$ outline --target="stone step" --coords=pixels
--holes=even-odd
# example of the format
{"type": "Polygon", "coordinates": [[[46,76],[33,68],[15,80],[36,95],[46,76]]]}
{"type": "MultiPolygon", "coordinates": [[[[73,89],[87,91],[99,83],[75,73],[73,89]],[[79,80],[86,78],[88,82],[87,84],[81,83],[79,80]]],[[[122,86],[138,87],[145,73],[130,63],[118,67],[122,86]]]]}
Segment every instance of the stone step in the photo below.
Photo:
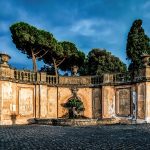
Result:
{"type": "Polygon", "coordinates": [[[69,126],[84,126],[97,125],[97,119],[35,119],[35,123],[38,124],[54,125],[69,126]]]}
{"type": "Polygon", "coordinates": [[[62,118],[56,119],[43,119],[39,118],[41,119],[35,119],[34,123],[36,124],[43,125],[49,125],[64,126],[86,126],[101,125],[105,125],[120,124],[131,124],[146,123],[145,121],[142,122],[141,120],[139,123],[139,121],[126,118],[113,118],[97,119],[60,119],[62,118]]]}

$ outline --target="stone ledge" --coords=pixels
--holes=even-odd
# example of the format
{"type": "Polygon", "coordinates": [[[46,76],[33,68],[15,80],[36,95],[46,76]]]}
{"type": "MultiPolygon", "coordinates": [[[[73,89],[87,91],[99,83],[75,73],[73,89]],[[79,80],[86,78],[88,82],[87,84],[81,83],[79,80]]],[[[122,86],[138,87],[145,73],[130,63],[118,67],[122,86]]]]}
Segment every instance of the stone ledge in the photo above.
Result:
{"type": "Polygon", "coordinates": [[[86,126],[97,125],[97,119],[35,119],[35,123],[38,124],[55,125],[58,126],[86,126]]]}
{"type": "Polygon", "coordinates": [[[48,125],[63,126],[86,126],[101,125],[113,124],[117,124],[119,123],[118,120],[114,119],[107,118],[109,119],[99,119],[101,120],[95,119],[35,119],[35,123],[41,125],[48,125]]]}

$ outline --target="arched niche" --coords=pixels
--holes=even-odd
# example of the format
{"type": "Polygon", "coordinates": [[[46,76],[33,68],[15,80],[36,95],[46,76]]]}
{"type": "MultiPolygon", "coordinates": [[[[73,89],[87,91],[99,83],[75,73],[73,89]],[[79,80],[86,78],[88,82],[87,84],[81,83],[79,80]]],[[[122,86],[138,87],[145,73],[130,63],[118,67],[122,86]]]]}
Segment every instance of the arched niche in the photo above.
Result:
{"type": "Polygon", "coordinates": [[[74,96],[70,97],[64,105],[65,108],[68,109],[68,116],[67,114],[68,118],[73,119],[78,118],[82,118],[83,116],[84,109],[84,105],[81,99],[77,96],[74,96]]]}

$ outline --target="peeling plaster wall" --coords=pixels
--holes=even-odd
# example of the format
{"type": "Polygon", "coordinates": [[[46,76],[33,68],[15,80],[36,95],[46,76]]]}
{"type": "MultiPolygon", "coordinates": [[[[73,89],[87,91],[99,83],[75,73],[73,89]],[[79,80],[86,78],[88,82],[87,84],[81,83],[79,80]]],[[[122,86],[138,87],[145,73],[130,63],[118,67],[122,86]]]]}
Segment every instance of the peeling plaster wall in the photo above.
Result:
{"type": "Polygon", "coordinates": [[[114,101],[115,99],[114,100],[115,95],[115,91],[113,86],[103,86],[102,89],[102,118],[112,118],[114,114],[115,110],[114,102],[116,101],[114,101]]]}
{"type": "MultiPolygon", "coordinates": [[[[0,124],[23,124],[27,123],[34,118],[60,118],[64,117],[68,112],[68,110],[62,106],[75,94],[71,91],[72,86],[66,86],[56,87],[44,85],[39,85],[15,83],[7,81],[0,81],[0,124]]],[[[108,86],[102,85],[104,86],[98,88],[82,87],[74,87],[77,89],[76,94],[80,99],[83,103],[85,110],[83,113],[84,116],[88,118],[105,118],[120,117],[116,115],[116,106],[117,108],[116,101],[117,97],[116,95],[117,89],[129,89],[131,94],[131,118],[133,114],[133,119],[137,117],[137,119],[146,119],[148,123],[150,120],[150,82],[143,83],[138,83],[131,85],[108,86]],[[98,101],[99,103],[95,102],[98,101]],[[103,109],[100,111],[98,110],[103,109]]]]}
{"type": "Polygon", "coordinates": [[[18,124],[27,123],[27,120],[33,118],[35,113],[34,110],[34,87],[33,85],[21,84],[5,81],[1,81],[0,84],[1,90],[0,94],[1,92],[1,124],[18,124]]]}
{"type": "Polygon", "coordinates": [[[15,111],[17,110],[16,91],[17,93],[16,88],[16,84],[10,83],[12,82],[1,81],[1,107],[2,111],[1,114],[1,118],[2,122],[4,119],[6,124],[10,124],[12,123],[11,118],[11,114],[15,111]]]}
{"type": "MultiPolygon", "coordinates": [[[[14,112],[17,116],[16,117],[16,124],[21,124],[28,123],[29,120],[35,117],[35,86],[30,84],[21,84],[15,83],[15,86],[13,85],[16,91],[16,98],[15,96],[16,102],[16,114],[14,110],[13,114],[14,112]]],[[[11,120],[12,122],[14,121],[12,120],[11,120]]],[[[12,84],[14,84],[13,82],[12,84]]]]}
{"type": "Polygon", "coordinates": [[[92,118],[92,89],[90,88],[80,88],[78,92],[78,95],[83,103],[85,110],[83,115],[88,118],[92,118]]]}
{"type": "MultiPolygon", "coordinates": [[[[16,83],[5,81],[0,81],[0,95],[1,99],[0,100],[1,124],[21,124],[28,123],[31,119],[36,118],[55,118],[64,117],[66,113],[68,113],[67,109],[63,107],[63,104],[67,102],[69,98],[70,98],[74,95],[73,94],[70,88],[71,87],[50,87],[46,85],[40,85],[24,84],[16,83]]],[[[90,88],[78,88],[77,95],[80,98],[84,105],[85,109],[84,114],[83,114],[85,117],[92,118],[92,89],[90,88]]]]}

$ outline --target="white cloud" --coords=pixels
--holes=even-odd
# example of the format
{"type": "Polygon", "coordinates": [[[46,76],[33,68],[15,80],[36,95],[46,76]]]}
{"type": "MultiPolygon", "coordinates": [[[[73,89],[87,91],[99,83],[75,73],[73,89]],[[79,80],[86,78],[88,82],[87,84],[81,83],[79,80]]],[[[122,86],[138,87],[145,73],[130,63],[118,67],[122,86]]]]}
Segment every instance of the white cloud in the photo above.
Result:
{"type": "Polygon", "coordinates": [[[70,32],[72,32],[72,34],[76,36],[77,35],[81,35],[87,37],[91,37],[91,41],[98,42],[98,43],[103,42],[110,44],[117,44],[118,40],[119,42],[122,35],[126,30],[126,29],[125,25],[119,22],[117,22],[117,23],[111,20],[106,20],[102,19],[98,20],[92,19],[83,19],[78,21],[70,27],[70,32]]]}
{"type": "MultiPolygon", "coordinates": [[[[98,27],[99,28],[104,27],[106,25],[106,21],[104,20],[88,19],[82,19],[84,20],[80,20],[75,23],[74,25],[74,22],[70,29],[70,31],[76,34],[79,34],[85,36],[92,36],[96,34],[97,34],[98,27]]],[[[105,32],[108,34],[108,31],[104,31],[100,32],[103,34],[105,32]]]]}
{"type": "Polygon", "coordinates": [[[70,30],[72,32],[83,35],[88,36],[92,35],[96,32],[95,31],[93,27],[95,25],[97,25],[97,22],[93,20],[79,20],[81,21],[77,22],[74,24],[73,25],[70,30]]]}

